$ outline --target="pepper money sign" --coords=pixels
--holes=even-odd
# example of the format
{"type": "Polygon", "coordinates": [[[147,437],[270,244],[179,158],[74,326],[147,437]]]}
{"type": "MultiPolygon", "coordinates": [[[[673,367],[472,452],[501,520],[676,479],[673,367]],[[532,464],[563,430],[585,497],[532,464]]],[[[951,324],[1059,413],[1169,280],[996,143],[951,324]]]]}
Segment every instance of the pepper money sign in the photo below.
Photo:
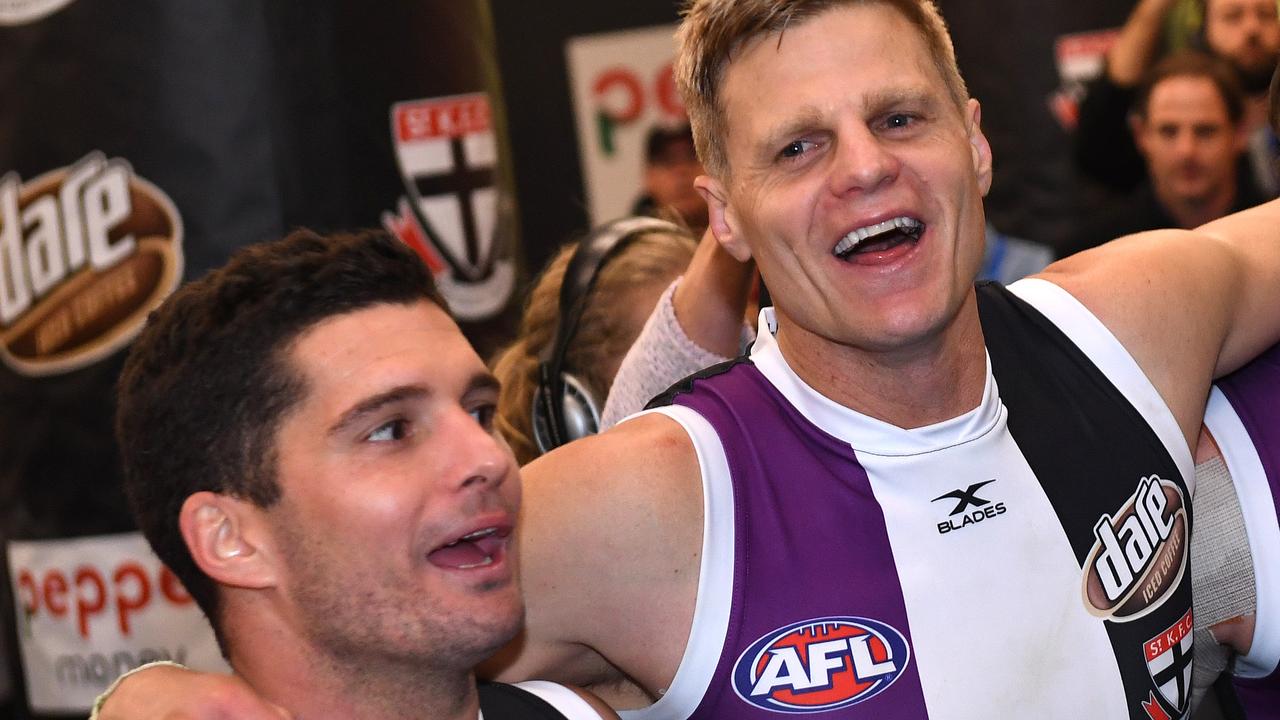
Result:
{"type": "Polygon", "coordinates": [[[672,75],[675,24],[573,37],[565,45],[586,197],[593,226],[628,214],[641,190],[645,155],[644,142],[650,128],[656,125],[675,127],[688,121],[672,75]]]}
{"type": "Polygon", "coordinates": [[[87,712],[96,696],[122,673],[149,661],[172,660],[201,670],[228,672],[206,620],[176,577],[155,556],[139,532],[62,540],[11,541],[7,553],[18,624],[18,636],[30,707],[37,712],[56,713],[87,712]]]}

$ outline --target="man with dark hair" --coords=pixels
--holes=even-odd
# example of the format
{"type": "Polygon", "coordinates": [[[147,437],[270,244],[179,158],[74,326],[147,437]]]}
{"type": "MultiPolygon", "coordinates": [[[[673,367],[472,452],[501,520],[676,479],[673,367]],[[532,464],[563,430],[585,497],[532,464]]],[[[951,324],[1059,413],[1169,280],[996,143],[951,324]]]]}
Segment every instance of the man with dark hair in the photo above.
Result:
{"type": "Polygon", "coordinates": [[[1143,231],[1171,227],[1191,229],[1228,214],[1262,203],[1250,174],[1237,172],[1248,137],[1243,126],[1244,98],[1235,75],[1221,61],[1202,53],[1188,51],[1170,56],[1157,63],[1138,86],[1130,119],[1132,132],[1146,165],[1147,176],[1135,191],[1096,212],[1083,222],[1072,251],[1082,250],[1120,236],[1143,231]]]}
{"type": "Polygon", "coordinates": [[[697,157],[689,125],[674,126],[654,125],[646,136],[643,190],[632,209],[632,214],[665,217],[673,213],[697,236],[705,230],[707,223],[707,205],[694,188],[693,180],[704,171],[697,157]]]}
{"type": "Polygon", "coordinates": [[[144,534],[208,616],[230,665],[264,698],[295,716],[335,718],[477,718],[482,708],[487,717],[599,718],[587,702],[566,688],[542,682],[524,690],[501,685],[476,686],[471,668],[513,638],[524,617],[514,554],[509,545],[521,494],[515,461],[492,425],[498,386],[447,313],[425,267],[408,248],[383,232],[323,237],[302,230],[281,241],[245,248],[224,267],[180,289],[153,315],[126,362],[119,384],[118,432],[128,495],[144,534]]]}
{"type": "MultiPolygon", "coordinates": [[[[1108,188],[1128,193],[1143,180],[1143,162],[1125,121],[1140,81],[1157,60],[1162,28],[1178,0],[1139,0],[1107,55],[1103,74],[1090,85],[1080,108],[1079,122],[1075,135],[1076,164],[1088,178],[1108,188]]],[[[1280,57],[1280,17],[1275,0],[1205,0],[1197,2],[1201,23],[1196,42],[1200,48],[1227,63],[1235,73],[1246,96],[1242,125],[1248,140],[1246,162],[1241,166],[1261,195],[1273,198],[1280,190],[1275,172],[1275,136],[1266,125],[1268,83],[1280,57]]]]}

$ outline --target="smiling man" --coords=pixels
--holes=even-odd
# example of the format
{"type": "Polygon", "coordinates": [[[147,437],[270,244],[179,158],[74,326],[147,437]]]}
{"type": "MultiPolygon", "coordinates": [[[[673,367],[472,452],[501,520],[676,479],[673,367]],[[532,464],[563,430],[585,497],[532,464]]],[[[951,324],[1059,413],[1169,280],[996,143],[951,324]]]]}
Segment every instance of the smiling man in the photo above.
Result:
{"type": "Polygon", "coordinates": [[[610,699],[647,707],[634,717],[765,718],[782,711],[879,718],[1091,717],[1178,718],[1190,710],[1194,616],[1187,565],[1193,456],[1210,382],[1280,340],[1280,246],[1271,236],[1280,208],[1270,204],[1199,228],[1134,236],[1062,262],[1008,289],[973,283],[982,256],[983,198],[992,181],[992,156],[936,8],[921,0],[697,0],[679,32],[678,76],[708,175],[699,179],[717,240],[740,260],[754,258],[776,302],[749,357],[681,382],[645,414],[530,464],[523,559],[528,575],[528,638],[507,672],[515,678],[555,666],[589,685],[627,678],[610,699]],[[562,589],[611,573],[625,547],[627,572],[613,584],[594,583],[579,602],[565,604],[562,589]]]}
{"type": "Polygon", "coordinates": [[[118,429],[130,499],[147,538],[207,614],[230,664],[263,698],[295,717],[473,719],[479,717],[599,717],[578,694],[544,682],[525,690],[496,684],[477,689],[471,668],[514,637],[524,612],[510,539],[522,493],[514,459],[492,426],[498,386],[446,312],[425,268],[405,246],[382,233],[324,238],[304,232],[239,252],[228,265],[181,289],[158,310],[133,348],[120,381],[118,429]]]}

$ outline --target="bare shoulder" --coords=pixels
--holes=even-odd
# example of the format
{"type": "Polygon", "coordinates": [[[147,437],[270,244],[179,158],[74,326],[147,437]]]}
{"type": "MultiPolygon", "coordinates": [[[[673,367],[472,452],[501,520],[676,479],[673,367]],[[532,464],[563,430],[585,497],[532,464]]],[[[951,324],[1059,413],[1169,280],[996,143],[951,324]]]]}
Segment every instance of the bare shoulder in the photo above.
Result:
{"type": "Polygon", "coordinates": [[[601,434],[588,437],[561,447],[527,465],[522,471],[525,480],[526,504],[540,504],[548,501],[558,505],[557,499],[571,495],[592,494],[597,490],[611,489],[611,500],[619,500],[636,495],[679,489],[690,483],[682,479],[697,474],[697,459],[691,441],[681,426],[666,415],[650,413],[622,423],[601,434]]]}
{"type": "Polygon", "coordinates": [[[1057,262],[1037,276],[1066,290],[1094,314],[1127,350],[1154,385],[1176,417],[1190,445],[1197,435],[1207,390],[1215,372],[1229,323],[1227,299],[1233,290],[1224,279],[1231,277],[1232,255],[1214,251],[1214,241],[1195,231],[1163,230],[1131,235],[1057,262]]]}
{"type": "Polygon", "coordinates": [[[679,423],[657,413],[629,420],[604,433],[570,443],[536,460],[524,469],[524,499],[520,521],[520,557],[527,609],[526,633],[517,658],[502,674],[503,679],[548,679],[588,686],[593,690],[625,677],[652,691],[678,663],[685,635],[678,627],[691,621],[701,554],[702,498],[699,465],[691,442],[679,423]]]}

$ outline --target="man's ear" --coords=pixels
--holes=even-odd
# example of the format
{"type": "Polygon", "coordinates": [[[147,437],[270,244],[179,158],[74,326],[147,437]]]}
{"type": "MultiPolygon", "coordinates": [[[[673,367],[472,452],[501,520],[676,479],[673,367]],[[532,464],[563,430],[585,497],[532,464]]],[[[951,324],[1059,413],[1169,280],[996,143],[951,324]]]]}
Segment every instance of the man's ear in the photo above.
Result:
{"type": "Polygon", "coordinates": [[[991,147],[981,128],[981,108],[978,100],[970,98],[968,102],[967,132],[971,148],[973,165],[978,178],[981,194],[985,197],[988,193],[992,184],[993,172],[993,159],[991,147]]]}
{"type": "Polygon", "coordinates": [[[180,510],[179,526],[187,546],[197,566],[217,583],[234,587],[261,589],[274,586],[277,580],[276,554],[271,544],[271,538],[263,511],[248,501],[203,490],[188,497],[180,510]]]}
{"type": "Polygon", "coordinates": [[[740,262],[748,262],[752,256],[750,249],[744,241],[732,208],[729,206],[727,190],[719,180],[707,175],[702,175],[695,178],[694,185],[707,204],[709,227],[716,239],[729,254],[740,262]]]}

